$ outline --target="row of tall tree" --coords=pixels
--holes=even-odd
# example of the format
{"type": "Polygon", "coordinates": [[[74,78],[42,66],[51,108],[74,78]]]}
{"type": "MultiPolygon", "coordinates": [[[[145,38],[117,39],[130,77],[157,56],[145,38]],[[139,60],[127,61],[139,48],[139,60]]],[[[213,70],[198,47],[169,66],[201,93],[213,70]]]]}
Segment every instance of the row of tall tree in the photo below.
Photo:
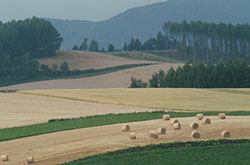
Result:
{"type": "MultiPolygon", "coordinates": [[[[234,60],[236,61],[231,61],[226,64],[220,62],[216,65],[199,63],[190,64],[189,62],[182,67],[178,67],[176,70],[172,68],[166,73],[162,70],[153,74],[149,82],[148,86],[154,88],[163,88],[167,87],[172,88],[250,88],[250,67],[246,62],[242,61],[234,60]]],[[[132,77],[130,87],[132,88],[145,87],[145,83],[132,77]]]]}
{"type": "Polygon", "coordinates": [[[250,26],[247,24],[240,24],[236,25],[223,23],[209,23],[198,21],[191,21],[190,23],[183,21],[182,23],[170,22],[165,23],[163,29],[165,30],[163,35],[160,31],[155,38],[151,38],[143,43],[138,39],[131,38],[130,42],[124,44],[123,50],[130,51],[160,50],[169,50],[174,49],[179,50],[182,54],[182,60],[188,62],[216,63],[221,61],[226,63],[231,60],[237,59],[244,60],[250,63],[250,26]]]}
{"type": "Polygon", "coordinates": [[[223,23],[216,24],[214,23],[207,23],[199,21],[192,21],[188,23],[185,20],[181,23],[170,23],[172,22],[165,23],[164,28],[165,34],[173,41],[177,41],[176,48],[179,50],[181,50],[186,61],[198,62],[199,61],[205,63],[211,62],[212,63],[217,63],[220,61],[226,62],[236,58],[239,59],[245,60],[249,62],[250,52],[250,26],[247,24],[241,24],[235,25],[223,23]]]}

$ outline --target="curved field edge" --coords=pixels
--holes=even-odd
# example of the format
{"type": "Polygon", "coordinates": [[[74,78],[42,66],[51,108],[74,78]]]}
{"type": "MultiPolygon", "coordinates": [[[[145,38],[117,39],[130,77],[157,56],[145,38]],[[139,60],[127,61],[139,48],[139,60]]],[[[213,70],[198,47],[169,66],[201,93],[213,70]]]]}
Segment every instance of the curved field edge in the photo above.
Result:
{"type": "Polygon", "coordinates": [[[249,111],[250,103],[249,101],[250,97],[250,92],[248,88],[234,89],[203,89],[181,88],[155,88],[137,89],[116,88],[112,89],[69,89],[63,90],[59,89],[55,90],[34,90],[18,91],[19,94],[35,95],[56,98],[88,102],[105,104],[122,105],[129,106],[162,110],[183,111],[201,111],[199,110],[208,111],[249,111]]]}
{"type": "MultiPolygon", "coordinates": [[[[85,117],[69,119],[51,119],[48,123],[44,123],[33,125],[18,127],[0,129],[0,142],[5,141],[23,138],[33,136],[58,132],[77,129],[107,125],[122,123],[135,122],[151,120],[157,119],[161,119],[163,114],[169,114],[172,118],[181,117],[190,117],[194,116],[198,113],[202,113],[206,116],[217,116],[218,112],[173,112],[156,111],[152,112],[141,112],[137,113],[117,114],[98,115],[94,116],[85,117]]],[[[235,111],[233,112],[226,112],[226,115],[231,116],[250,116],[250,112],[244,111],[235,111]]]]}
{"type": "Polygon", "coordinates": [[[0,87],[6,87],[10,86],[15,85],[26,83],[30,83],[34,82],[51,80],[64,79],[72,79],[85,78],[102,75],[106,74],[120,71],[128,69],[140,67],[152,65],[156,65],[158,63],[145,63],[141,64],[130,64],[117,66],[104,68],[100,69],[92,69],[82,70],[72,71],[72,73],[68,75],[58,76],[53,77],[55,78],[48,78],[46,77],[35,79],[24,81],[18,81],[14,83],[12,83],[0,84],[0,87]]]}
{"type": "Polygon", "coordinates": [[[63,165],[70,165],[89,164],[93,165],[96,164],[101,165],[124,164],[162,164],[185,165],[189,164],[196,165],[202,164],[213,165],[221,164],[219,165],[237,164],[246,165],[250,163],[250,159],[249,155],[250,151],[250,139],[239,139],[233,140],[222,139],[218,140],[198,141],[190,142],[186,142],[164,143],[156,145],[149,145],[142,147],[135,147],[126,149],[93,156],[81,159],[66,163],[63,163],[63,165]]]}

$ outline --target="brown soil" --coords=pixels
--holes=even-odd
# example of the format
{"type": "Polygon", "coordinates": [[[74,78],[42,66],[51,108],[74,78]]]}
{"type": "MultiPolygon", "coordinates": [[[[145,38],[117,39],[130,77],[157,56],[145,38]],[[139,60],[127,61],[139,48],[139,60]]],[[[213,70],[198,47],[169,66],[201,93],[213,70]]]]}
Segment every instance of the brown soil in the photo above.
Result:
{"type": "Polygon", "coordinates": [[[134,68],[116,72],[97,76],[85,78],[73,79],[56,80],[42,81],[29,83],[21,84],[10,86],[0,88],[1,89],[16,89],[23,90],[44,89],[77,89],[102,88],[127,88],[130,84],[130,80],[132,76],[134,76],[141,79],[145,81],[147,81],[151,78],[153,73],[157,72],[161,69],[165,71],[167,71],[172,67],[176,68],[183,64],[163,63],[161,64],[153,65],[134,68]]]}
{"type": "Polygon", "coordinates": [[[82,70],[89,69],[97,69],[122,65],[132,64],[145,63],[155,63],[153,62],[141,60],[137,60],[125,58],[114,56],[107,54],[98,53],[94,52],[79,51],[65,50],[59,50],[61,51],[57,51],[57,55],[56,57],[41,59],[39,61],[40,64],[45,64],[51,66],[56,63],[59,67],[66,60],[68,64],[70,69],[78,69],[82,70]]]}
{"type": "Polygon", "coordinates": [[[46,97],[16,94],[13,93],[9,94],[0,93],[0,129],[2,128],[18,126],[28,125],[47,122],[49,119],[56,118],[78,118],[82,116],[90,116],[98,114],[117,113],[126,113],[137,112],[152,111],[152,109],[141,108],[125,106],[115,105],[102,104],[86,102],[69,100],[53,98],[46,97]]]}
{"type": "MultiPolygon", "coordinates": [[[[174,131],[170,125],[170,121],[157,120],[129,123],[131,127],[131,132],[136,132],[137,140],[130,140],[129,136],[130,132],[122,132],[121,129],[122,124],[97,127],[68,131],[32,137],[15,140],[4,142],[0,142],[1,154],[8,154],[10,159],[9,165],[21,165],[25,164],[25,159],[30,155],[34,156],[37,163],[36,164],[47,165],[61,163],[88,156],[126,148],[136,146],[143,146],[149,144],[158,144],[163,142],[188,141],[192,141],[191,135],[192,131],[189,124],[195,121],[201,123],[194,117],[189,118],[177,118],[183,126],[181,130],[174,131]],[[166,127],[167,131],[166,135],[160,135],[158,139],[150,139],[148,133],[150,131],[160,127],[166,127]]],[[[209,117],[213,120],[211,125],[201,125],[198,130],[201,134],[200,140],[215,139],[221,138],[221,132],[225,130],[229,130],[233,138],[250,138],[250,117],[233,117],[229,116],[226,120],[219,120],[218,117],[209,117]]]]}

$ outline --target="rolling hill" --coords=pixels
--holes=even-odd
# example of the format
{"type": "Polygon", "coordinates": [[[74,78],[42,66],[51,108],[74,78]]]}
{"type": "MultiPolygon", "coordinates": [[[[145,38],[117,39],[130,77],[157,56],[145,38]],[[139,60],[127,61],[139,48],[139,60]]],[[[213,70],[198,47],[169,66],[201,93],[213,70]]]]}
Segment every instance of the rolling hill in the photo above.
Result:
{"type": "Polygon", "coordinates": [[[58,29],[64,39],[62,49],[68,49],[73,47],[73,45],[81,43],[85,37],[91,39],[95,39],[99,41],[101,47],[106,47],[108,43],[112,43],[117,47],[121,47],[123,43],[128,41],[133,37],[137,37],[142,40],[146,40],[150,37],[155,36],[157,32],[161,30],[164,23],[168,21],[175,21],[180,22],[185,19],[188,21],[195,20],[199,20],[211,22],[223,22],[236,24],[237,23],[250,23],[250,1],[248,0],[205,0],[168,0],[168,1],[131,9],[128,10],[110,19],[99,22],[95,22],[75,20],[71,21],[67,20],[47,19],[58,29]]]}
{"type": "Polygon", "coordinates": [[[57,56],[53,57],[39,59],[39,63],[41,64],[45,64],[51,66],[54,64],[61,65],[66,60],[68,64],[70,69],[72,70],[76,69],[80,70],[93,69],[100,69],[124,65],[135,64],[154,63],[154,62],[147,61],[143,60],[137,60],[119,57],[113,56],[113,55],[98,53],[94,52],[80,51],[62,50],[58,50],[60,51],[57,51],[57,56]]]}

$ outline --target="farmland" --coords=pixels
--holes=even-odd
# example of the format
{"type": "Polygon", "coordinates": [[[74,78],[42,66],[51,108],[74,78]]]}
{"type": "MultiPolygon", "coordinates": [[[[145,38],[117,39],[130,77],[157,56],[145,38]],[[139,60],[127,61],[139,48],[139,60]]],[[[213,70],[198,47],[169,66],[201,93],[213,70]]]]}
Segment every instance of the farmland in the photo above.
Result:
{"type": "Polygon", "coordinates": [[[250,160],[248,153],[250,152],[250,144],[249,140],[223,140],[217,141],[213,141],[199,142],[175,143],[163,144],[155,145],[151,145],[144,147],[139,147],[122,150],[101,155],[94,156],[68,163],[64,163],[64,165],[90,164],[93,165],[97,164],[100,165],[110,165],[119,163],[120,164],[126,164],[128,161],[132,164],[157,164],[175,164],[181,165],[194,164],[202,164],[211,165],[218,164],[222,165],[235,164],[240,164],[245,165],[249,164],[250,160]]]}
{"type": "Polygon", "coordinates": [[[237,111],[242,110],[246,111],[250,110],[250,90],[248,89],[183,89],[165,88],[163,89],[94,89],[72,90],[45,90],[23,91],[19,92],[19,93],[31,95],[50,96],[48,97],[61,98],[71,100],[85,101],[90,102],[99,103],[131,106],[147,108],[156,109],[174,110],[191,111],[237,111]]]}
{"type": "MultiPolygon", "coordinates": [[[[87,156],[90,156],[116,150],[125,149],[129,147],[141,146],[179,141],[192,141],[194,140],[190,137],[191,131],[189,124],[197,119],[194,117],[186,117],[184,118],[178,117],[178,119],[182,125],[182,129],[178,131],[174,131],[169,121],[164,121],[160,119],[146,121],[126,123],[131,126],[131,131],[136,133],[137,139],[132,141],[128,138],[129,132],[121,133],[121,126],[124,124],[116,124],[85,128],[54,133],[36,136],[1,142],[0,145],[1,151],[3,151],[10,156],[12,165],[16,164],[20,165],[24,164],[24,158],[32,154],[36,159],[37,164],[52,164],[61,163],[79,158],[83,158],[87,156]],[[147,136],[149,131],[160,127],[166,127],[167,131],[167,135],[162,135],[157,139],[151,139],[147,136]]],[[[216,117],[211,116],[212,124],[210,125],[201,125],[199,130],[201,134],[200,140],[217,139],[221,139],[220,133],[224,130],[230,130],[233,139],[250,138],[249,129],[249,116],[228,116],[226,120],[220,120],[216,117]]]]}
{"type": "Polygon", "coordinates": [[[128,106],[111,105],[105,104],[106,105],[96,103],[84,102],[69,100],[37,96],[17,94],[15,93],[0,93],[0,103],[1,107],[0,112],[0,129],[2,128],[11,127],[44,123],[53,118],[76,118],[95,115],[102,115],[110,113],[126,113],[137,112],[152,111],[152,109],[140,108],[128,106]]]}
{"type": "MultiPolygon", "coordinates": [[[[80,77],[76,79],[76,78],[71,79],[69,78],[65,79],[61,79],[42,81],[33,82],[21,84],[14,85],[10,86],[2,87],[0,89],[15,89],[24,90],[45,89],[87,89],[92,88],[90,89],[109,88],[127,88],[130,84],[130,80],[132,76],[135,76],[145,81],[148,81],[151,77],[152,79],[152,73],[157,72],[161,69],[165,70],[163,71],[167,71],[172,67],[177,68],[177,67],[182,65],[183,64],[165,63],[159,63],[161,64],[156,64],[152,65],[136,67],[124,70],[122,70],[110,73],[105,73],[89,77],[82,78],[80,77]]],[[[131,65],[135,65],[137,64],[133,64],[131,65]]]]}
{"type": "Polygon", "coordinates": [[[58,50],[57,52],[57,56],[53,57],[39,59],[39,63],[41,64],[45,64],[51,66],[54,64],[61,65],[66,60],[68,64],[70,69],[72,70],[76,69],[80,70],[93,69],[100,69],[117,66],[132,64],[140,64],[147,63],[150,61],[142,60],[136,60],[113,56],[108,54],[104,54],[95,52],[80,51],[66,50],[58,50]]]}

